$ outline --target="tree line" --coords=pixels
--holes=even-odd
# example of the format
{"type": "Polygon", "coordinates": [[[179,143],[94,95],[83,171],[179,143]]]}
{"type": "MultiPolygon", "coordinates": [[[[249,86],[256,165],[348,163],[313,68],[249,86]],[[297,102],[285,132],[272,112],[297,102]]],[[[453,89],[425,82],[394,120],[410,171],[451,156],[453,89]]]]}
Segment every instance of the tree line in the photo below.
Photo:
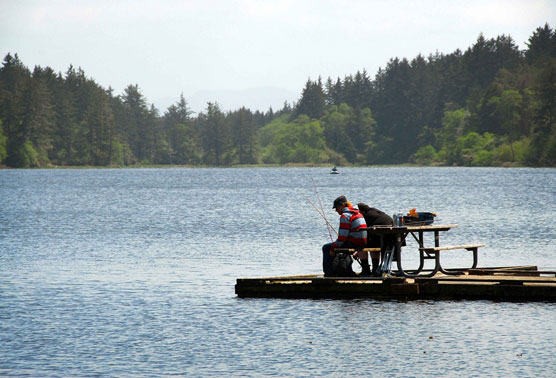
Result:
{"type": "Polygon", "coordinates": [[[371,78],[365,70],[343,78],[307,80],[299,100],[293,104],[285,103],[279,111],[254,112],[247,108],[224,112],[217,103],[208,103],[206,109],[194,115],[183,96],[161,114],[143,95],[138,85],[129,85],[120,96],[114,94],[112,88],[105,89],[86,76],[82,69],[71,66],[63,73],[37,66],[31,71],[15,55],[7,54],[0,69],[0,164],[12,167],[165,165],[169,164],[225,166],[237,164],[400,164],[487,166],[502,165],[556,166],[556,31],[546,24],[534,30],[527,43],[527,48],[521,51],[509,35],[486,39],[481,33],[475,43],[465,51],[457,50],[450,54],[419,55],[411,60],[393,58],[371,78]]]}

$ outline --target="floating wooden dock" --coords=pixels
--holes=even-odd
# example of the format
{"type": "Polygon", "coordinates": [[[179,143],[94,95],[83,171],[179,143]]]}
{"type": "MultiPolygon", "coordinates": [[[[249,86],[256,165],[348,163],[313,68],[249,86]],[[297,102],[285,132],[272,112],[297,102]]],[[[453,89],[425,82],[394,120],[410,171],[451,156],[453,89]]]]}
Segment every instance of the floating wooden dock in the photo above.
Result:
{"type": "Polygon", "coordinates": [[[516,266],[514,267],[499,267],[468,269],[461,275],[444,275],[439,273],[432,277],[405,278],[401,277],[378,278],[374,277],[325,277],[318,275],[311,275],[276,277],[248,278],[237,279],[235,291],[239,297],[314,298],[363,298],[412,300],[417,299],[482,299],[502,301],[556,301],[556,271],[539,271],[536,266],[516,266]]]}

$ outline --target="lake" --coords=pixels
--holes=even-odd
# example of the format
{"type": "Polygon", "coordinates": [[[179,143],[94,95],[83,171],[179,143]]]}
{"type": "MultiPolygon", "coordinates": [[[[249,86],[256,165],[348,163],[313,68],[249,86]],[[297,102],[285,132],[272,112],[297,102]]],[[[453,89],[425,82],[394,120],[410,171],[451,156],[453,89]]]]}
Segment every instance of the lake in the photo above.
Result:
{"type": "MultiPolygon", "coordinates": [[[[239,299],[234,293],[235,278],[274,275],[312,274],[321,272],[321,245],[330,240],[324,220],[312,206],[323,207],[328,220],[335,226],[339,218],[331,208],[334,198],[343,194],[352,202],[365,202],[390,214],[412,210],[437,212],[437,223],[456,223],[460,226],[443,235],[443,242],[452,244],[487,243],[479,252],[479,266],[537,265],[541,269],[556,270],[556,170],[520,168],[439,168],[393,167],[341,168],[341,175],[329,175],[330,168],[225,168],[0,170],[0,375],[9,376],[293,376],[556,376],[556,303],[530,303],[479,301],[424,301],[239,299]]],[[[471,254],[461,251],[442,258],[446,267],[469,265],[471,254]]]]}

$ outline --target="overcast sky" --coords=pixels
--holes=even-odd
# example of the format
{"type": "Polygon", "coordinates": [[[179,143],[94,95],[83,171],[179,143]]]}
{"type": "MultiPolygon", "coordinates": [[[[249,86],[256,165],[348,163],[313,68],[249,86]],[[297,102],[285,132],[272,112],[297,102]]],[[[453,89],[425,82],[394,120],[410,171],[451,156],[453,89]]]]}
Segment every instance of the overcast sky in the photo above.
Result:
{"type": "Polygon", "coordinates": [[[200,100],[226,102],[225,97],[246,97],[237,101],[248,107],[259,106],[252,94],[264,99],[263,92],[273,92],[272,88],[282,89],[282,96],[289,96],[288,100],[297,100],[307,79],[343,77],[365,68],[372,77],[392,57],[412,58],[420,53],[426,56],[436,51],[448,53],[471,46],[481,32],[489,39],[502,34],[511,35],[522,50],[532,31],[548,22],[553,29],[556,25],[556,0],[550,0],[423,0],[367,0],[275,0],[157,0],[0,0],[0,51],[2,58],[9,52],[18,54],[23,63],[31,69],[36,65],[51,67],[55,70],[65,72],[70,64],[83,69],[86,75],[105,88],[111,87],[120,95],[128,84],[138,84],[146,98],[163,112],[168,105],[175,102],[181,93],[192,103],[200,100]],[[265,88],[257,91],[240,92],[256,88],[265,88]]]}

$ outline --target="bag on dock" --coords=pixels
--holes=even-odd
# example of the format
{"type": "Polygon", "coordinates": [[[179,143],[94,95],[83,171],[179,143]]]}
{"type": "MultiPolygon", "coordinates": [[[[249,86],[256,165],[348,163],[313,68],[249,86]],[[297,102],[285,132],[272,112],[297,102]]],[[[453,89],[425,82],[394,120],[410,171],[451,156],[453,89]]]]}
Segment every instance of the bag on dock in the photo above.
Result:
{"type": "Polygon", "coordinates": [[[332,263],[332,276],[337,277],[351,277],[356,276],[352,268],[352,264],[354,260],[351,254],[345,253],[336,253],[334,259],[332,263]]]}
{"type": "Polygon", "coordinates": [[[403,223],[406,225],[429,225],[434,223],[434,218],[436,217],[436,213],[428,212],[410,212],[409,214],[403,217],[403,223]]]}

